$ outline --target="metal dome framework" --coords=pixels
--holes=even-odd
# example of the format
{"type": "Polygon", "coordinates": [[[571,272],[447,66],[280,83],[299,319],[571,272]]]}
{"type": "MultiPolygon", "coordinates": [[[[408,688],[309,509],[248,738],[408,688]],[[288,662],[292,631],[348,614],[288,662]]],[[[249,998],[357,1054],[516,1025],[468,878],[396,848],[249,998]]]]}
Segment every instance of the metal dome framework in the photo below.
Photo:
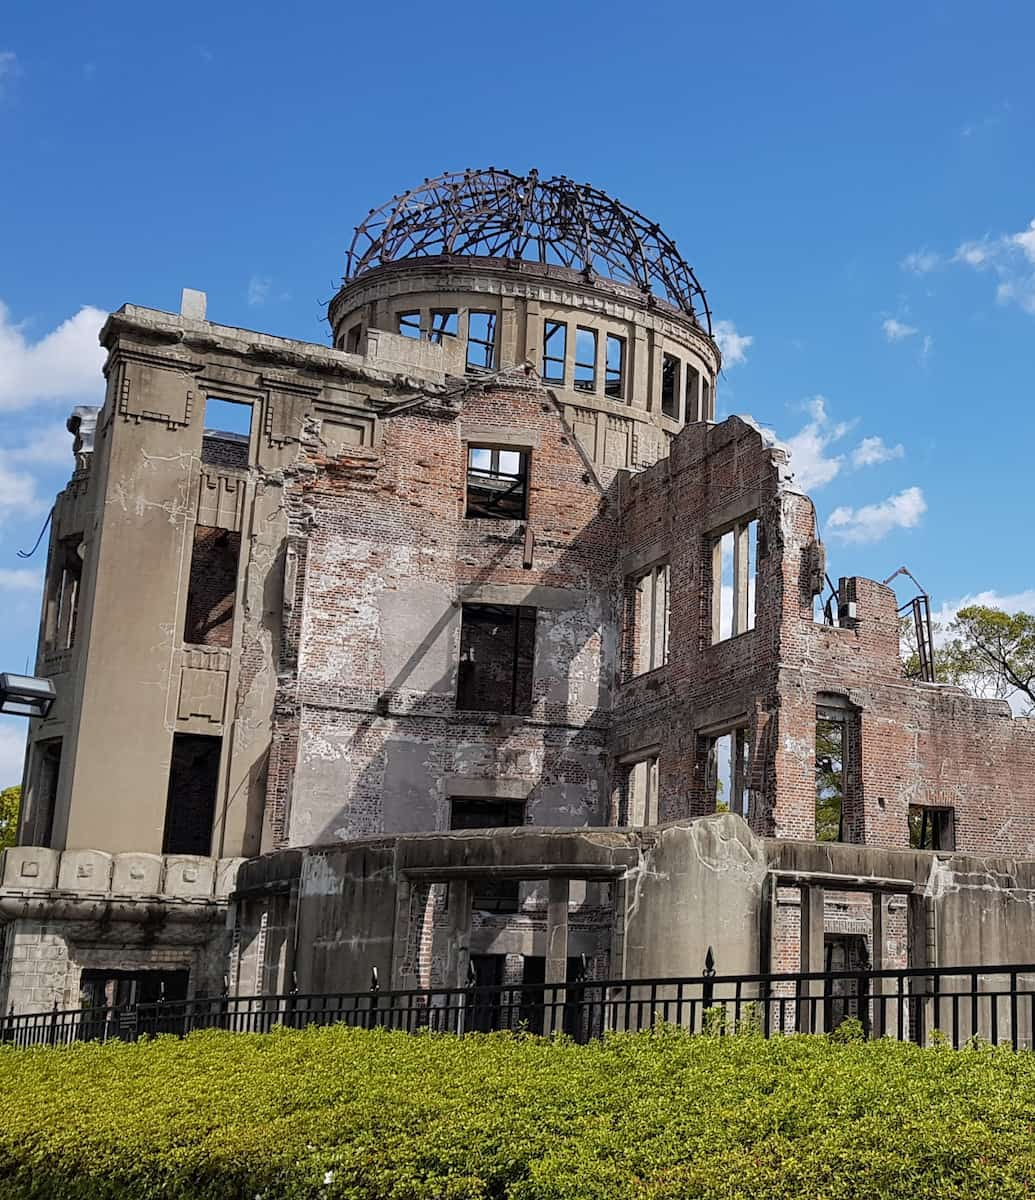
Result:
{"type": "Polygon", "coordinates": [[[559,176],[542,181],[535,170],[522,177],[497,168],[441,175],[399,195],[370,213],[357,228],[347,255],[345,282],[381,265],[417,257],[464,255],[528,261],[576,269],[591,280],[600,276],[637,289],[646,296],[658,295],[711,334],[711,316],[703,289],[674,244],[656,223],[595,188],[559,176]]]}

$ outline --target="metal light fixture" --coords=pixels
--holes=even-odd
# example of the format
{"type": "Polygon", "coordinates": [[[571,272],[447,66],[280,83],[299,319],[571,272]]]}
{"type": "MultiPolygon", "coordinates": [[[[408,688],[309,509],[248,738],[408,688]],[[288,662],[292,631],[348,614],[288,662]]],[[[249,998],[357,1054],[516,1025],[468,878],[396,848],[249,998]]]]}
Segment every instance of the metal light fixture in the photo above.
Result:
{"type": "Polygon", "coordinates": [[[43,718],[47,716],[54,702],[56,694],[53,682],[48,679],[8,673],[0,673],[0,713],[10,714],[35,718],[43,718]]]}

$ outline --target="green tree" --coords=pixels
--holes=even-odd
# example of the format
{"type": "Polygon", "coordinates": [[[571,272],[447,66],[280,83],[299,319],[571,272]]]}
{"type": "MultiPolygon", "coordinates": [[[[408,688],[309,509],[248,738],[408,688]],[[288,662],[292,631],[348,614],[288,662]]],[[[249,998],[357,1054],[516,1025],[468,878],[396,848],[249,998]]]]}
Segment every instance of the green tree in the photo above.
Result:
{"type": "MultiPolygon", "coordinates": [[[[974,695],[990,698],[1020,697],[1023,711],[1029,715],[1035,713],[1035,615],[1023,612],[1010,614],[990,606],[970,605],[959,610],[947,627],[935,626],[935,667],[937,680],[963,687],[974,695]]],[[[912,621],[907,617],[903,623],[904,658],[906,674],[919,674],[919,664],[912,621]]]]}
{"type": "Polygon", "coordinates": [[[15,785],[0,791],[0,851],[15,844],[17,834],[21,797],[21,786],[15,785]]]}

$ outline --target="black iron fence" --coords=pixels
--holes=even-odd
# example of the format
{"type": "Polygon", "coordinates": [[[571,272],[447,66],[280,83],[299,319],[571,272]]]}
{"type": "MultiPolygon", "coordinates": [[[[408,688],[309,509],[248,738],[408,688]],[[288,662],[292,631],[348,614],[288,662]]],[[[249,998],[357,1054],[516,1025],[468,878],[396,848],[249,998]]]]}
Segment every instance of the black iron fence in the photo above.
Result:
{"type": "Polygon", "coordinates": [[[178,1036],[204,1029],[263,1033],[275,1028],[334,1024],[415,1032],[426,1030],[455,1034],[501,1030],[547,1035],[560,1031],[582,1042],[611,1031],[639,1031],[665,1023],[693,1032],[720,1034],[751,1031],[762,1035],[834,1032],[851,1019],[857,1034],[866,1037],[889,1037],[928,1045],[937,1036],[958,1048],[973,1037],[1018,1048],[1032,1048],[1035,1029],[1035,964],[720,976],[709,972],[687,978],[583,980],[579,982],[382,991],[375,984],[366,992],[203,998],[122,1006],[100,1006],[32,1014],[11,1014],[0,1020],[0,1041],[22,1047],[172,1034],[178,1036]]]}

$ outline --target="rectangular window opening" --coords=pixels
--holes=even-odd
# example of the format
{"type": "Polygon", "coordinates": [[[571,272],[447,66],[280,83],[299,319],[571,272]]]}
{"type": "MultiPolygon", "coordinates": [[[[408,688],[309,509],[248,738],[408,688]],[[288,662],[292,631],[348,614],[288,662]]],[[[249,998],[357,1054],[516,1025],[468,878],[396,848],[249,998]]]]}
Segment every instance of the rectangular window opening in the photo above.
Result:
{"type": "Polygon", "coordinates": [[[362,334],[362,323],[352,326],[348,331],[346,341],[346,349],[348,353],[358,354],[360,350],[362,334]]]}
{"type": "Polygon", "coordinates": [[[468,317],[467,367],[476,369],[493,370],[495,364],[496,312],[470,311],[468,317]]]}
{"type": "Polygon", "coordinates": [[[543,381],[563,384],[565,376],[567,325],[562,322],[546,320],[544,324],[543,381]]]}
{"type": "Polygon", "coordinates": [[[518,714],[531,712],[535,643],[536,608],[521,606],[466,604],[462,608],[460,655],[458,678],[457,707],[462,710],[518,714]]]}
{"type": "Polygon", "coordinates": [[[621,764],[618,775],[618,826],[639,827],[656,824],[659,818],[659,756],[655,753],[634,761],[621,764]]]}
{"type": "Polygon", "coordinates": [[[702,419],[700,412],[700,373],[688,363],[685,367],[685,392],[684,421],[688,423],[702,419]]]}
{"type": "Polygon", "coordinates": [[[713,642],[719,642],[754,629],[756,622],[756,593],[759,523],[754,517],[741,521],[714,540],[712,565],[713,585],[713,642]]]}
{"type": "Polygon", "coordinates": [[[248,467],[250,440],[253,416],[253,406],[250,402],[236,401],[210,396],[206,398],[202,446],[202,461],[209,464],[236,467],[248,467]]]}
{"type": "Polygon", "coordinates": [[[701,391],[701,420],[714,420],[714,411],[712,399],[712,391],[710,383],[706,380],[702,380],[701,391]]]}
{"type": "Polygon", "coordinates": [[[454,309],[432,309],[430,315],[431,321],[429,333],[429,340],[434,344],[441,344],[445,337],[457,337],[459,332],[458,319],[458,311],[454,309]]]}
{"type": "Polygon", "coordinates": [[[625,353],[625,339],[616,335],[608,334],[606,340],[605,393],[608,397],[620,400],[624,398],[625,353]]]}
{"type": "Polygon", "coordinates": [[[910,805],[908,810],[909,844],[912,849],[951,851],[955,849],[954,823],[954,810],[950,807],[933,807],[922,805],[910,805]]]}
{"type": "Polygon", "coordinates": [[[848,710],[821,708],[817,711],[815,753],[816,797],[815,818],[816,840],[822,842],[839,842],[845,840],[847,721],[848,710]]]}
{"type": "Polygon", "coordinates": [[[575,373],[574,386],[576,390],[591,392],[596,391],[596,372],[597,334],[594,330],[577,326],[575,346],[575,373]]]}
{"type": "Polygon", "coordinates": [[[670,418],[678,419],[679,413],[678,391],[680,364],[679,359],[666,353],[662,359],[661,400],[662,413],[670,418]]]}
{"type": "MultiPolygon", "coordinates": [[[[518,827],[525,825],[525,801],[488,798],[465,798],[452,798],[450,828],[454,830],[479,830],[518,827]]],[[[520,881],[516,879],[476,877],[472,880],[473,890],[473,907],[481,911],[514,912],[518,911],[520,896],[520,881]]]]}
{"type": "Polygon", "coordinates": [[[421,339],[421,314],[419,310],[398,313],[396,320],[398,334],[415,339],[421,339]]]}
{"type": "Polygon", "coordinates": [[[663,666],[668,660],[670,584],[670,568],[668,563],[660,563],[630,581],[631,590],[629,596],[632,611],[627,626],[628,643],[626,657],[629,675],[636,676],[663,666]]]}
{"type": "Polygon", "coordinates": [[[53,838],[62,752],[62,738],[37,741],[32,748],[33,766],[30,772],[30,794],[24,815],[23,829],[21,843],[50,848],[53,838]]]}
{"type": "Polygon", "coordinates": [[[226,529],[197,525],[195,529],[188,588],[183,639],[186,644],[229,648],[232,644],[241,534],[226,529]]]}
{"type": "Polygon", "coordinates": [[[173,737],[162,854],[210,855],[216,807],[222,737],[176,733],[173,737]]]}
{"type": "Polygon", "coordinates": [[[79,536],[58,541],[50,578],[45,620],[44,643],[47,651],[54,653],[71,649],[75,642],[81,590],[83,541],[79,536]]]}
{"type": "Polygon", "coordinates": [[[708,798],[716,812],[731,812],[750,820],[750,796],[748,785],[751,752],[749,732],[745,727],[738,727],[709,738],[706,774],[706,790],[708,798]]]}
{"type": "Polygon", "coordinates": [[[466,518],[478,518],[524,520],[527,513],[527,499],[529,456],[527,451],[493,447],[469,445],[466,484],[466,518]]]}

